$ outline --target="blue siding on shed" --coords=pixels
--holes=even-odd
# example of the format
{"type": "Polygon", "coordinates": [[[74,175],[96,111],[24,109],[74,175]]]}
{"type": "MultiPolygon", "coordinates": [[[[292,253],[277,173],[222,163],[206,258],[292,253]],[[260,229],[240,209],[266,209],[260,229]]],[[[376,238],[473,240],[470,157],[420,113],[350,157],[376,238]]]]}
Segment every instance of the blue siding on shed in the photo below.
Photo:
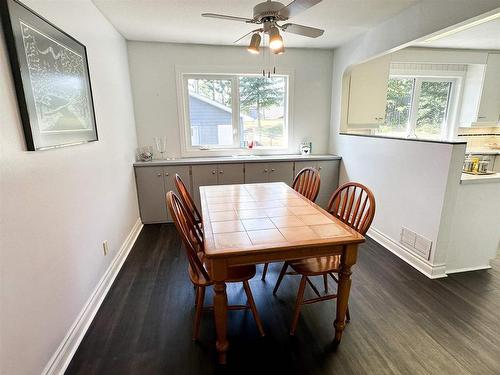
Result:
{"type": "Polygon", "coordinates": [[[217,125],[231,125],[232,121],[232,114],[220,108],[200,99],[190,95],[189,100],[190,126],[199,126],[199,137],[200,145],[205,145],[218,144],[218,130],[217,125]]]}

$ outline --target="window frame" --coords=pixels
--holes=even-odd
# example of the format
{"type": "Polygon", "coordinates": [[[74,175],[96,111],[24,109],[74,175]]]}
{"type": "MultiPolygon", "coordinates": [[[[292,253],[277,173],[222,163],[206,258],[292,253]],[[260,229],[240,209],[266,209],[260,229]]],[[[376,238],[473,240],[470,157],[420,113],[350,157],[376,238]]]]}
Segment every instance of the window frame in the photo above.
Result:
{"type": "Polygon", "coordinates": [[[254,148],[250,150],[244,147],[240,147],[240,135],[241,131],[240,116],[239,77],[244,76],[254,76],[259,77],[260,73],[253,73],[257,69],[254,67],[206,67],[176,66],[177,99],[178,111],[178,120],[181,150],[181,157],[206,156],[227,156],[246,153],[250,151],[254,154],[283,154],[291,152],[293,129],[292,123],[293,115],[292,111],[294,74],[293,70],[280,70],[280,73],[274,76],[285,76],[285,98],[284,102],[285,114],[284,116],[285,128],[284,136],[286,140],[286,147],[271,147],[263,146],[254,148]],[[233,143],[231,146],[222,146],[210,145],[210,149],[200,149],[200,147],[191,145],[191,130],[189,112],[189,94],[187,81],[189,78],[208,79],[232,79],[231,93],[232,99],[233,143]]]}
{"type": "Polygon", "coordinates": [[[406,128],[405,137],[407,138],[420,139],[433,139],[431,138],[421,138],[416,135],[416,130],[418,117],[418,113],[422,83],[425,82],[451,82],[451,88],[448,97],[447,106],[445,116],[446,120],[441,130],[439,140],[448,139],[454,130],[453,124],[455,121],[457,109],[461,91],[461,78],[463,77],[452,75],[445,75],[417,73],[410,73],[406,74],[402,73],[397,73],[395,74],[390,74],[388,79],[409,79],[413,80],[413,89],[411,98],[409,120],[406,128]]]}

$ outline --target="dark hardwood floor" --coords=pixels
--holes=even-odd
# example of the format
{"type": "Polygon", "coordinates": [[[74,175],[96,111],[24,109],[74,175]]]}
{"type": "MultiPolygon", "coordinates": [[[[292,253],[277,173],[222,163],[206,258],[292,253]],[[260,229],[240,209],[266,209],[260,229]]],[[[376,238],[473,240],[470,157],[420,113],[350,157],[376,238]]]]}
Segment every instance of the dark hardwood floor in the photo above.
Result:
{"type": "MultiPolygon", "coordinates": [[[[200,342],[191,342],[194,292],[186,273],[187,262],[173,225],[146,225],[143,230],[67,370],[66,374],[208,374],[216,373],[241,374],[251,373],[334,374],[500,374],[500,261],[496,260],[493,269],[453,275],[442,280],[430,280],[370,239],[360,248],[358,264],[354,268],[350,304],[352,321],[347,326],[341,345],[335,350],[331,347],[335,302],[331,301],[304,306],[295,337],[290,337],[288,333],[299,279],[293,276],[286,277],[276,297],[271,294],[281,264],[272,264],[265,283],[260,280],[261,265],[251,287],[268,336],[260,338],[250,312],[235,311],[229,313],[229,332],[230,346],[227,366],[216,366],[214,322],[211,313],[204,313],[200,342]]],[[[230,303],[246,303],[241,285],[233,285],[227,289],[230,303]]],[[[212,292],[207,294],[206,302],[211,304],[212,292]]],[[[319,278],[315,284],[320,287],[323,281],[319,278]]]]}

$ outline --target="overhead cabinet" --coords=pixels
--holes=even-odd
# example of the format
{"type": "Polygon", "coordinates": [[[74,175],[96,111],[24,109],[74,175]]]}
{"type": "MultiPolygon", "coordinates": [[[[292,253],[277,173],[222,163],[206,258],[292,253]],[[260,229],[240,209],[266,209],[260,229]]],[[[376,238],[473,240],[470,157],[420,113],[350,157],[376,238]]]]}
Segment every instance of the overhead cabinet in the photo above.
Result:
{"type": "Polygon", "coordinates": [[[172,165],[156,166],[146,163],[135,163],[135,171],[140,212],[142,222],[146,224],[170,222],[171,218],[166,207],[165,197],[167,192],[171,190],[176,191],[174,177],[176,173],[180,175],[193,197],[195,203],[199,208],[200,202],[199,187],[204,186],[222,184],[235,184],[273,182],[284,182],[291,186],[295,174],[299,172],[304,166],[310,166],[319,170],[322,179],[320,192],[316,201],[321,206],[325,206],[331,194],[338,186],[338,174],[340,158],[328,156],[326,160],[294,161],[250,162],[230,163],[194,163],[187,165],[181,161],[177,166],[175,160],[172,165]]]}
{"type": "Polygon", "coordinates": [[[390,56],[386,56],[355,66],[350,73],[349,86],[349,96],[347,120],[348,125],[361,127],[383,123],[385,116],[390,65],[390,56]]]}
{"type": "Polygon", "coordinates": [[[470,65],[468,67],[466,78],[465,77],[459,123],[463,127],[468,127],[475,123],[479,125],[497,125],[500,121],[500,54],[494,53],[488,54],[486,65],[482,64],[470,65]]]}
{"type": "Polygon", "coordinates": [[[483,87],[477,119],[477,122],[493,123],[495,124],[499,122],[500,114],[500,54],[489,54],[485,71],[483,87]]]}

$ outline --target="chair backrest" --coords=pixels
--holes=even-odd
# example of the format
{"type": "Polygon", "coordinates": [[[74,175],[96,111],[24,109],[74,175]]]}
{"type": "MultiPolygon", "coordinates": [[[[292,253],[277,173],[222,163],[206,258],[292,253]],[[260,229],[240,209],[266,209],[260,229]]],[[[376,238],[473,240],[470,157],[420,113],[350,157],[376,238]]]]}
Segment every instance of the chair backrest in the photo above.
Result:
{"type": "Polygon", "coordinates": [[[197,223],[201,223],[202,218],[193,200],[191,195],[182,180],[180,176],[176,174],[174,179],[177,190],[180,198],[183,204],[187,209],[191,211],[191,214],[194,218],[197,223]]]}
{"type": "Polygon", "coordinates": [[[190,217],[178,196],[170,190],[166,195],[167,205],[176,227],[180,235],[186,251],[189,263],[193,272],[209,281],[210,278],[199,257],[198,253],[203,250],[202,246],[200,250],[200,241],[197,240],[198,234],[196,227],[197,225],[192,221],[190,217]]]}
{"type": "Polygon", "coordinates": [[[292,186],[293,189],[308,199],[313,202],[315,201],[319,192],[320,186],[320,175],[318,171],[313,168],[308,167],[302,169],[296,176],[293,181],[292,186]]]}
{"type": "Polygon", "coordinates": [[[327,211],[363,235],[367,232],[373,220],[375,213],[375,199],[373,193],[365,186],[359,183],[349,182],[339,187],[332,195],[327,207],[327,211]]]}

